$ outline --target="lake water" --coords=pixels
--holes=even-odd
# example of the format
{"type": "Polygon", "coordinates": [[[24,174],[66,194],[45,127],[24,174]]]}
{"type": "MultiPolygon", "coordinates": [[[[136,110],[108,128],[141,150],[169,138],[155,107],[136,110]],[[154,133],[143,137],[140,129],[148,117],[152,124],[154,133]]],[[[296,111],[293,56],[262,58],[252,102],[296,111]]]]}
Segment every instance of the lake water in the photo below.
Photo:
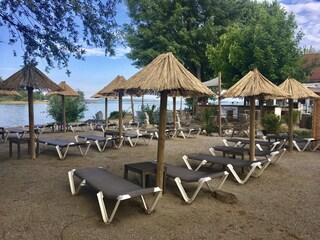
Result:
{"type": "MultiPolygon", "coordinates": [[[[28,125],[28,104],[0,104],[0,127],[13,127],[25,125],[28,125]]],[[[34,104],[34,120],[35,124],[42,124],[51,122],[55,121],[47,114],[47,104],[34,104]]],[[[85,113],[85,117],[81,121],[92,119],[98,111],[102,111],[103,115],[104,115],[105,106],[103,98],[101,101],[87,104],[88,109],[85,113]]],[[[113,111],[118,111],[118,100],[114,99],[108,99],[108,115],[113,111]]],[[[147,104],[150,106],[154,105],[158,107],[160,106],[160,99],[150,100],[145,98],[144,103],[145,107],[147,104]]],[[[131,103],[130,99],[123,99],[123,111],[131,111],[131,103]]],[[[134,99],[134,110],[137,111],[141,110],[141,99],[134,99]]],[[[173,109],[172,99],[168,98],[168,109],[173,109]]],[[[180,110],[180,98],[177,98],[176,104],[176,108],[180,110]]],[[[183,110],[186,106],[183,100],[183,110]]]]}

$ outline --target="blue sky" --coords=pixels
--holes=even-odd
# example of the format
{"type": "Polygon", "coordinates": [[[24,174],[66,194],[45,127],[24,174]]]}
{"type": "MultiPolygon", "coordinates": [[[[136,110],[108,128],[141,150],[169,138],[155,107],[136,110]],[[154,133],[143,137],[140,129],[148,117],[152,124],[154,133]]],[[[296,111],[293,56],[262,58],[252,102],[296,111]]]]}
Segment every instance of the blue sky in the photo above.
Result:
{"type": "MultiPolygon", "coordinates": [[[[118,75],[122,75],[127,79],[140,70],[132,66],[132,61],[126,58],[125,54],[130,50],[122,46],[118,46],[116,50],[116,56],[110,57],[105,57],[103,49],[92,48],[87,50],[86,60],[82,61],[70,59],[69,68],[71,71],[71,75],[67,76],[64,69],[53,69],[47,74],[51,79],[57,83],[65,80],[69,85],[75,89],[79,89],[85,93],[85,97],[88,98],[101,89],[114,79],[118,75]]],[[[293,11],[296,15],[296,20],[299,27],[305,34],[301,42],[300,46],[312,47],[320,52],[320,16],[319,12],[320,6],[320,1],[303,0],[280,0],[282,6],[289,12],[293,11]]],[[[13,57],[12,47],[0,42],[0,75],[4,80],[20,69],[22,62],[21,57],[13,57]]],[[[126,9],[124,5],[119,5],[117,19],[118,23],[122,24],[130,21],[126,13],[126,9]]],[[[38,68],[44,72],[45,62],[39,61],[38,68]]],[[[4,29],[0,28],[0,41],[6,32],[4,29]]]]}

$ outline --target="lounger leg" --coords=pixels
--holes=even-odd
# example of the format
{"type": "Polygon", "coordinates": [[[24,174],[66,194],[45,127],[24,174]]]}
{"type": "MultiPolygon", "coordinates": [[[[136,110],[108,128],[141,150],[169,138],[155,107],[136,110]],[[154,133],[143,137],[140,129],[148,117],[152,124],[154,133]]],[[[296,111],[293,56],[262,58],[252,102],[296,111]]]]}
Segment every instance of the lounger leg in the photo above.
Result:
{"type": "MultiPolygon", "coordinates": [[[[61,160],[64,159],[64,158],[66,154],[67,150],[66,150],[65,154],[63,155],[59,146],[56,146],[57,154],[58,152],[59,157],[61,160]]],[[[67,149],[70,147],[68,145],[67,149]]]]}
{"type": "Polygon", "coordinates": [[[295,140],[292,141],[293,144],[300,153],[301,150],[299,146],[295,140]]]}
{"type": "Polygon", "coordinates": [[[121,200],[118,199],[112,212],[109,218],[108,215],[106,207],[103,199],[104,197],[102,192],[101,191],[97,193],[98,202],[99,204],[102,217],[103,221],[107,224],[111,223],[118,208],[120,204],[121,200]]]}
{"type": "Polygon", "coordinates": [[[106,140],[104,145],[102,150],[98,140],[96,140],[94,141],[97,147],[99,152],[102,152],[104,149],[107,143],[107,140],[106,140]]]}
{"type": "MultiPolygon", "coordinates": [[[[221,178],[217,188],[217,190],[220,190],[225,181],[229,175],[230,174],[226,171],[224,171],[224,176],[222,177],[221,178]]],[[[206,184],[211,191],[213,192],[213,191],[209,185],[207,181],[206,184]]]]}
{"type": "MultiPolygon", "coordinates": [[[[243,180],[241,180],[239,176],[236,172],[231,164],[228,164],[227,166],[230,171],[233,175],[237,181],[238,183],[242,184],[246,183],[246,182],[253,173],[255,171],[256,167],[257,167],[262,163],[258,162],[260,163],[253,163],[251,166],[251,168],[249,172],[243,180]]],[[[261,169],[260,171],[262,170],[263,171],[266,168],[261,169]]],[[[262,172],[261,173],[259,174],[260,176],[262,172]]]]}
{"type": "Polygon", "coordinates": [[[281,152],[278,156],[276,155],[270,157],[271,162],[274,163],[278,161],[284,154],[286,150],[284,147],[283,149],[278,152],[281,152]]]}
{"type": "Polygon", "coordinates": [[[83,180],[82,181],[77,188],[77,189],[75,188],[74,177],[74,173],[75,169],[74,169],[68,172],[69,183],[71,192],[72,195],[76,195],[79,192],[80,188],[86,184],[86,182],[87,181],[83,180]]]}
{"type": "Polygon", "coordinates": [[[202,178],[198,181],[197,189],[195,191],[192,197],[190,198],[189,198],[182,185],[181,180],[179,177],[177,177],[174,179],[180,192],[181,193],[184,200],[188,203],[192,203],[193,201],[196,197],[204,183],[211,180],[211,178],[210,177],[202,178]]]}
{"type": "Polygon", "coordinates": [[[207,162],[206,160],[202,160],[198,166],[197,165],[196,169],[192,169],[191,165],[190,164],[188,159],[189,159],[185,154],[182,158],[186,165],[188,169],[192,170],[197,171],[199,170],[201,166],[205,165],[207,162]]]}
{"type": "Polygon", "coordinates": [[[154,209],[157,204],[158,201],[162,195],[162,190],[158,187],[156,187],[154,191],[156,194],[156,195],[152,204],[151,205],[150,209],[147,205],[143,195],[140,196],[145,210],[147,213],[151,213],[154,209]]]}
{"type": "Polygon", "coordinates": [[[320,139],[319,142],[312,150],[312,151],[316,151],[320,146],[320,139]]]}

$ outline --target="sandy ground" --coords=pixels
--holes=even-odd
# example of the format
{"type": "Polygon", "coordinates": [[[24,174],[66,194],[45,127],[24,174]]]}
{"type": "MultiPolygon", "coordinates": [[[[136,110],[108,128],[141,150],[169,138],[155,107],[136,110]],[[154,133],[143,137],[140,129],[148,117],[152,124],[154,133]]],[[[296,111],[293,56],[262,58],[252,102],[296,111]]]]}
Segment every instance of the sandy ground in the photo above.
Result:
{"type": "MultiPolygon", "coordinates": [[[[234,194],[239,202],[235,204],[228,204],[215,199],[205,186],[192,204],[185,204],[174,182],[168,182],[166,192],[159,201],[155,211],[149,216],[143,211],[138,198],[122,202],[113,222],[109,226],[103,223],[94,189],[84,188],[75,197],[70,194],[67,173],[71,169],[92,166],[103,166],[118,175],[123,176],[124,164],[156,159],[157,149],[157,140],[153,140],[149,147],[139,143],[135,148],[125,146],[119,150],[108,148],[100,154],[93,145],[85,158],[80,155],[75,147],[71,149],[65,160],[59,160],[54,148],[50,147],[43,151],[36,160],[28,160],[26,145],[22,147],[22,157],[18,160],[16,156],[16,146],[14,146],[14,157],[8,158],[8,143],[0,143],[0,239],[149,239],[320,239],[320,189],[319,184],[320,152],[286,152],[282,159],[275,164],[269,166],[259,178],[252,178],[244,185],[237,184],[230,175],[223,187],[223,191],[234,194]]],[[[216,137],[199,136],[198,138],[185,139],[179,138],[166,140],[165,160],[170,163],[183,166],[182,155],[197,152],[208,153],[209,146],[222,145],[222,138],[216,137]]],[[[45,137],[62,137],[61,133],[46,133],[45,137]]],[[[130,174],[130,180],[138,183],[136,175],[130,174]]],[[[65,138],[72,139],[77,133],[68,133],[65,138]]],[[[185,186],[190,193],[194,188],[193,184],[185,186]]],[[[107,207],[114,202],[106,201],[107,207]]]]}

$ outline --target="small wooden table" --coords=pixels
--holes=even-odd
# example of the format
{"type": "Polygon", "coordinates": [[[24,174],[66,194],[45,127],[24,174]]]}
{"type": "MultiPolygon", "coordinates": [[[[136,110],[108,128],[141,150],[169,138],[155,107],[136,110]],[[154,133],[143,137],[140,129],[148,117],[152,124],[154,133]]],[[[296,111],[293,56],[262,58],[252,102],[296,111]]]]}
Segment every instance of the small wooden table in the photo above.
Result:
{"type": "MultiPolygon", "coordinates": [[[[140,175],[141,183],[141,187],[146,188],[144,187],[148,186],[149,180],[149,175],[156,174],[157,170],[157,166],[156,163],[150,162],[139,162],[137,163],[125,164],[124,167],[124,178],[128,180],[128,172],[131,171],[136,173],[140,175]]],[[[166,169],[164,169],[163,184],[163,192],[164,192],[166,184],[166,169]]]]}
{"type": "Polygon", "coordinates": [[[17,153],[18,159],[20,159],[21,153],[21,144],[28,144],[28,155],[29,153],[29,147],[30,139],[28,138],[9,138],[9,157],[12,157],[13,153],[12,155],[12,145],[13,143],[17,144],[17,153]]]}

